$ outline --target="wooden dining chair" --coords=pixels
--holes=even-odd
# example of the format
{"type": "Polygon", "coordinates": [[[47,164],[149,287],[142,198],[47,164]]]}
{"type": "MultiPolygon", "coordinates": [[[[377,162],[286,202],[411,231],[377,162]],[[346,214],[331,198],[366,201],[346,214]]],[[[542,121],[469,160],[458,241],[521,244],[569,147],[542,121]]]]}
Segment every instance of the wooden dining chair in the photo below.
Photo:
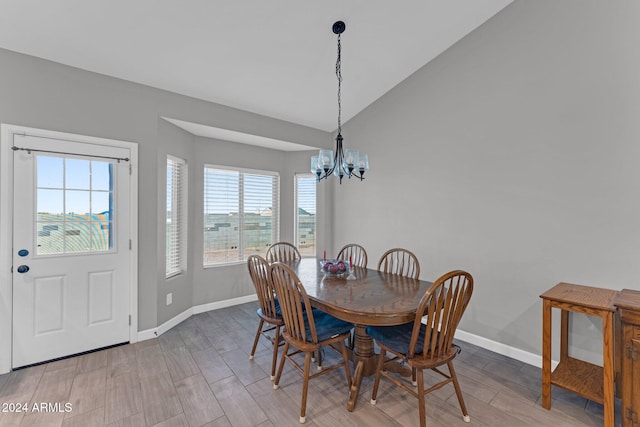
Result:
{"type": "Polygon", "coordinates": [[[337,255],[337,259],[341,259],[345,261],[351,260],[355,266],[366,268],[368,263],[368,259],[366,251],[361,245],[353,243],[345,245],[341,248],[337,255]]]}
{"type": "Polygon", "coordinates": [[[278,262],[278,261],[283,262],[299,260],[301,259],[301,255],[299,251],[296,246],[290,243],[286,242],[277,242],[269,247],[266,254],[266,258],[269,263],[278,262]]]}
{"type": "Polygon", "coordinates": [[[275,379],[275,374],[278,351],[278,347],[282,339],[280,332],[284,322],[280,310],[279,302],[275,296],[275,292],[269,274],[269,264],[265,259],[258,255],[250,255],[247,261],[248,269],[258,297],[259,306],[257,313],[260,320],[253,344],[249,359],[253,359],[260,336],[263,336],[271,342],[273,346],[273,351],[271,373],[271,379],[275,379]]]}
{"type": "Polygon", "coordinates": [[[420,269],[419,261],[416,256],[409,250],[401,248],[395,248],[389,250],[383,254],[378,263],[377,269],[385,273],[395,274],[416,279],[419,279],[420,269]]]}
{"type": "Polygon", "coordinates": [[[271,265],[271,277],[280,305],[285,326],[283,333],[285,342],[282,355],[274,383],[273,388],[277,390],[286,359],[303,375],[303,383],[299,423],[304,423],[306,419],[306,409],[308,386],[309,380],[344,366],[345,370],[348,388],[351,388],[351,374],[345,339],[349,338],[353,324],[341,320],[318,310],[313,310],[304,287],[296,274],[291,268],[284,264],[277,262],[271,265]],[[342,362],[326,367],[312,375],[310,371],[311,360],[314,352],[319,352],[321,347],[327,347],[341,354],[342,362]],[[305,353],[304,367],[300,366],[293,356],[300,353],[305,353]],[[340,351],[336,350],[332,345],[339,345],[340,351]]]}
{"type": "MultiPolygon", "coordinates": [[[[301,255],[296,246],[288,242],[277,242],[269,247],[266,254],[266,258],[269,263],[293,261],[301,259],[301,255]]],[[[321,369],[322,360],[322,356],[319,351],[317,356],[318,365],[318,369],[321,369]]],[[[311,361],[316,361],[316,357],[314,356],[311,361]]]]}
{"type": "Polygon", "coordinates": [[[373,388],[371,403],[375,406],[380,379],[383,376],[408,392],[418,399],[420,423],[421,427],[426,427],[425,395],[449,383],[453,384],[465,422],[471,422],[467,411],[452,361],[459,352],[459,347],[453,344],[454,334],[471,297],[473,290],[473,278],[469,273],[458,270],[447,273],[436,280],[422,298],[417,310],[415,320],[411,323],[397,326],[379,327],[368,326],[365,331],[373,338],[380,349],[373,388]],[[417,375],[417,391],[390,372],[383,369],[387,352],[393,354],[392,360],[399,359],[407,363],[417,375]],[[444,377],[442,381],[425,389],[423,370],[430,369],[444,377]],[[446,364],[448,368],[449,374],[439,368],[446,364]]]}

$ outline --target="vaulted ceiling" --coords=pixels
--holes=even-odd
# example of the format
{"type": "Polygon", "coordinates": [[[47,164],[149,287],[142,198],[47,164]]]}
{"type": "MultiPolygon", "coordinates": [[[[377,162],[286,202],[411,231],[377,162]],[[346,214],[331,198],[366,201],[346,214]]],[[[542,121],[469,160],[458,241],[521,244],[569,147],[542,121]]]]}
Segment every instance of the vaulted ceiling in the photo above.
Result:
{"type": "Polygon", "coordinates": [[[344,20],[347,28],[342,36],[343,122],[354,116],[397,84],[486,21],[512,1],[506,0],[326,0],[319,1],[275,0],[0,0],[0,47],[72,66],[327,131],[337,128],[337,83],[335,73],[336,37],[330,29],[334,21],[344,20]]]}

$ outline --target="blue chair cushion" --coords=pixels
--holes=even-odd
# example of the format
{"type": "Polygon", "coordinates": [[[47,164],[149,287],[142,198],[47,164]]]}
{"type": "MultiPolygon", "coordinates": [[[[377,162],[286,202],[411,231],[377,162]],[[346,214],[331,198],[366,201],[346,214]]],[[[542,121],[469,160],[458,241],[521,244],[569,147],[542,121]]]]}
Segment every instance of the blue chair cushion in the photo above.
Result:
{"type": "MultiPolygon", "coordinates": [[[[353,324],[341,320],[317,309],[312,309],[316,331],[319,341],[323,341],[338,335],[348,332],[353,328],[353,324]]],[[[312,342],[311,332],[308,325],[308,322],[305,321],[306,331],[306,340],[312,342]]]]}
{"type": "MultiPolygon", "coordinates": [[[[275,307],[276,311],[276,315],[281,317],[282,315],[280,305],[278,299],[276,298],[278,297],[274,298],[275,307]]],[[[263,312],[261,308],[257,308],[259,309],[257,311],[258,315],[263,315],[263,312]]]]}
{"type": "MultiPolygon", "coordinates": [[[[396,326],[370,326],[366,327],[366,333],[378,342],[401,354],[408,355],[410,342],[413,329],[413,322],[396,326]]],[[[426,325],[422,324],[415,351],[415,354],[421,354],[425,338],[426,330],[426,325]]]]}

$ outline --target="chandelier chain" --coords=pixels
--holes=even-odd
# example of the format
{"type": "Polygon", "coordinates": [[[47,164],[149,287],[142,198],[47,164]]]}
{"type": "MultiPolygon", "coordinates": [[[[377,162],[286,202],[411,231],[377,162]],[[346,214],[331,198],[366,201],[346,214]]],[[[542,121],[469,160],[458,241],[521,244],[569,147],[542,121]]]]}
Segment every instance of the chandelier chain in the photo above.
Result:
{"type": "Polygon", "coordinates": [[[337,100],[338,102],[338,134],[341,134],[341,84],[342,80],[341,69],[341,39],[340,34],[338,34],[337,41],[337,51],[336,70],[336,75],[338,82],[337,100]]]}

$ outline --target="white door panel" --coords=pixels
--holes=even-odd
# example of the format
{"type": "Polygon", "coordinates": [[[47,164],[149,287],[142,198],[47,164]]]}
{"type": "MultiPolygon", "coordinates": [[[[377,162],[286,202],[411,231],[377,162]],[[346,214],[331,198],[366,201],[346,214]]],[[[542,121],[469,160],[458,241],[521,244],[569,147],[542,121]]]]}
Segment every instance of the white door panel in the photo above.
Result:
{"type": "Polygon", "coordinates": [[[129,203],[130,179],[128,162],[112,159],[129,157],[128,149],[14,134],[14,146],[29,148],[33,151],[14,151],[13,308],[13,368],[123,342],[129,341],[130,289],[130,261],[129,246],[130,232],[129,203]]]}

